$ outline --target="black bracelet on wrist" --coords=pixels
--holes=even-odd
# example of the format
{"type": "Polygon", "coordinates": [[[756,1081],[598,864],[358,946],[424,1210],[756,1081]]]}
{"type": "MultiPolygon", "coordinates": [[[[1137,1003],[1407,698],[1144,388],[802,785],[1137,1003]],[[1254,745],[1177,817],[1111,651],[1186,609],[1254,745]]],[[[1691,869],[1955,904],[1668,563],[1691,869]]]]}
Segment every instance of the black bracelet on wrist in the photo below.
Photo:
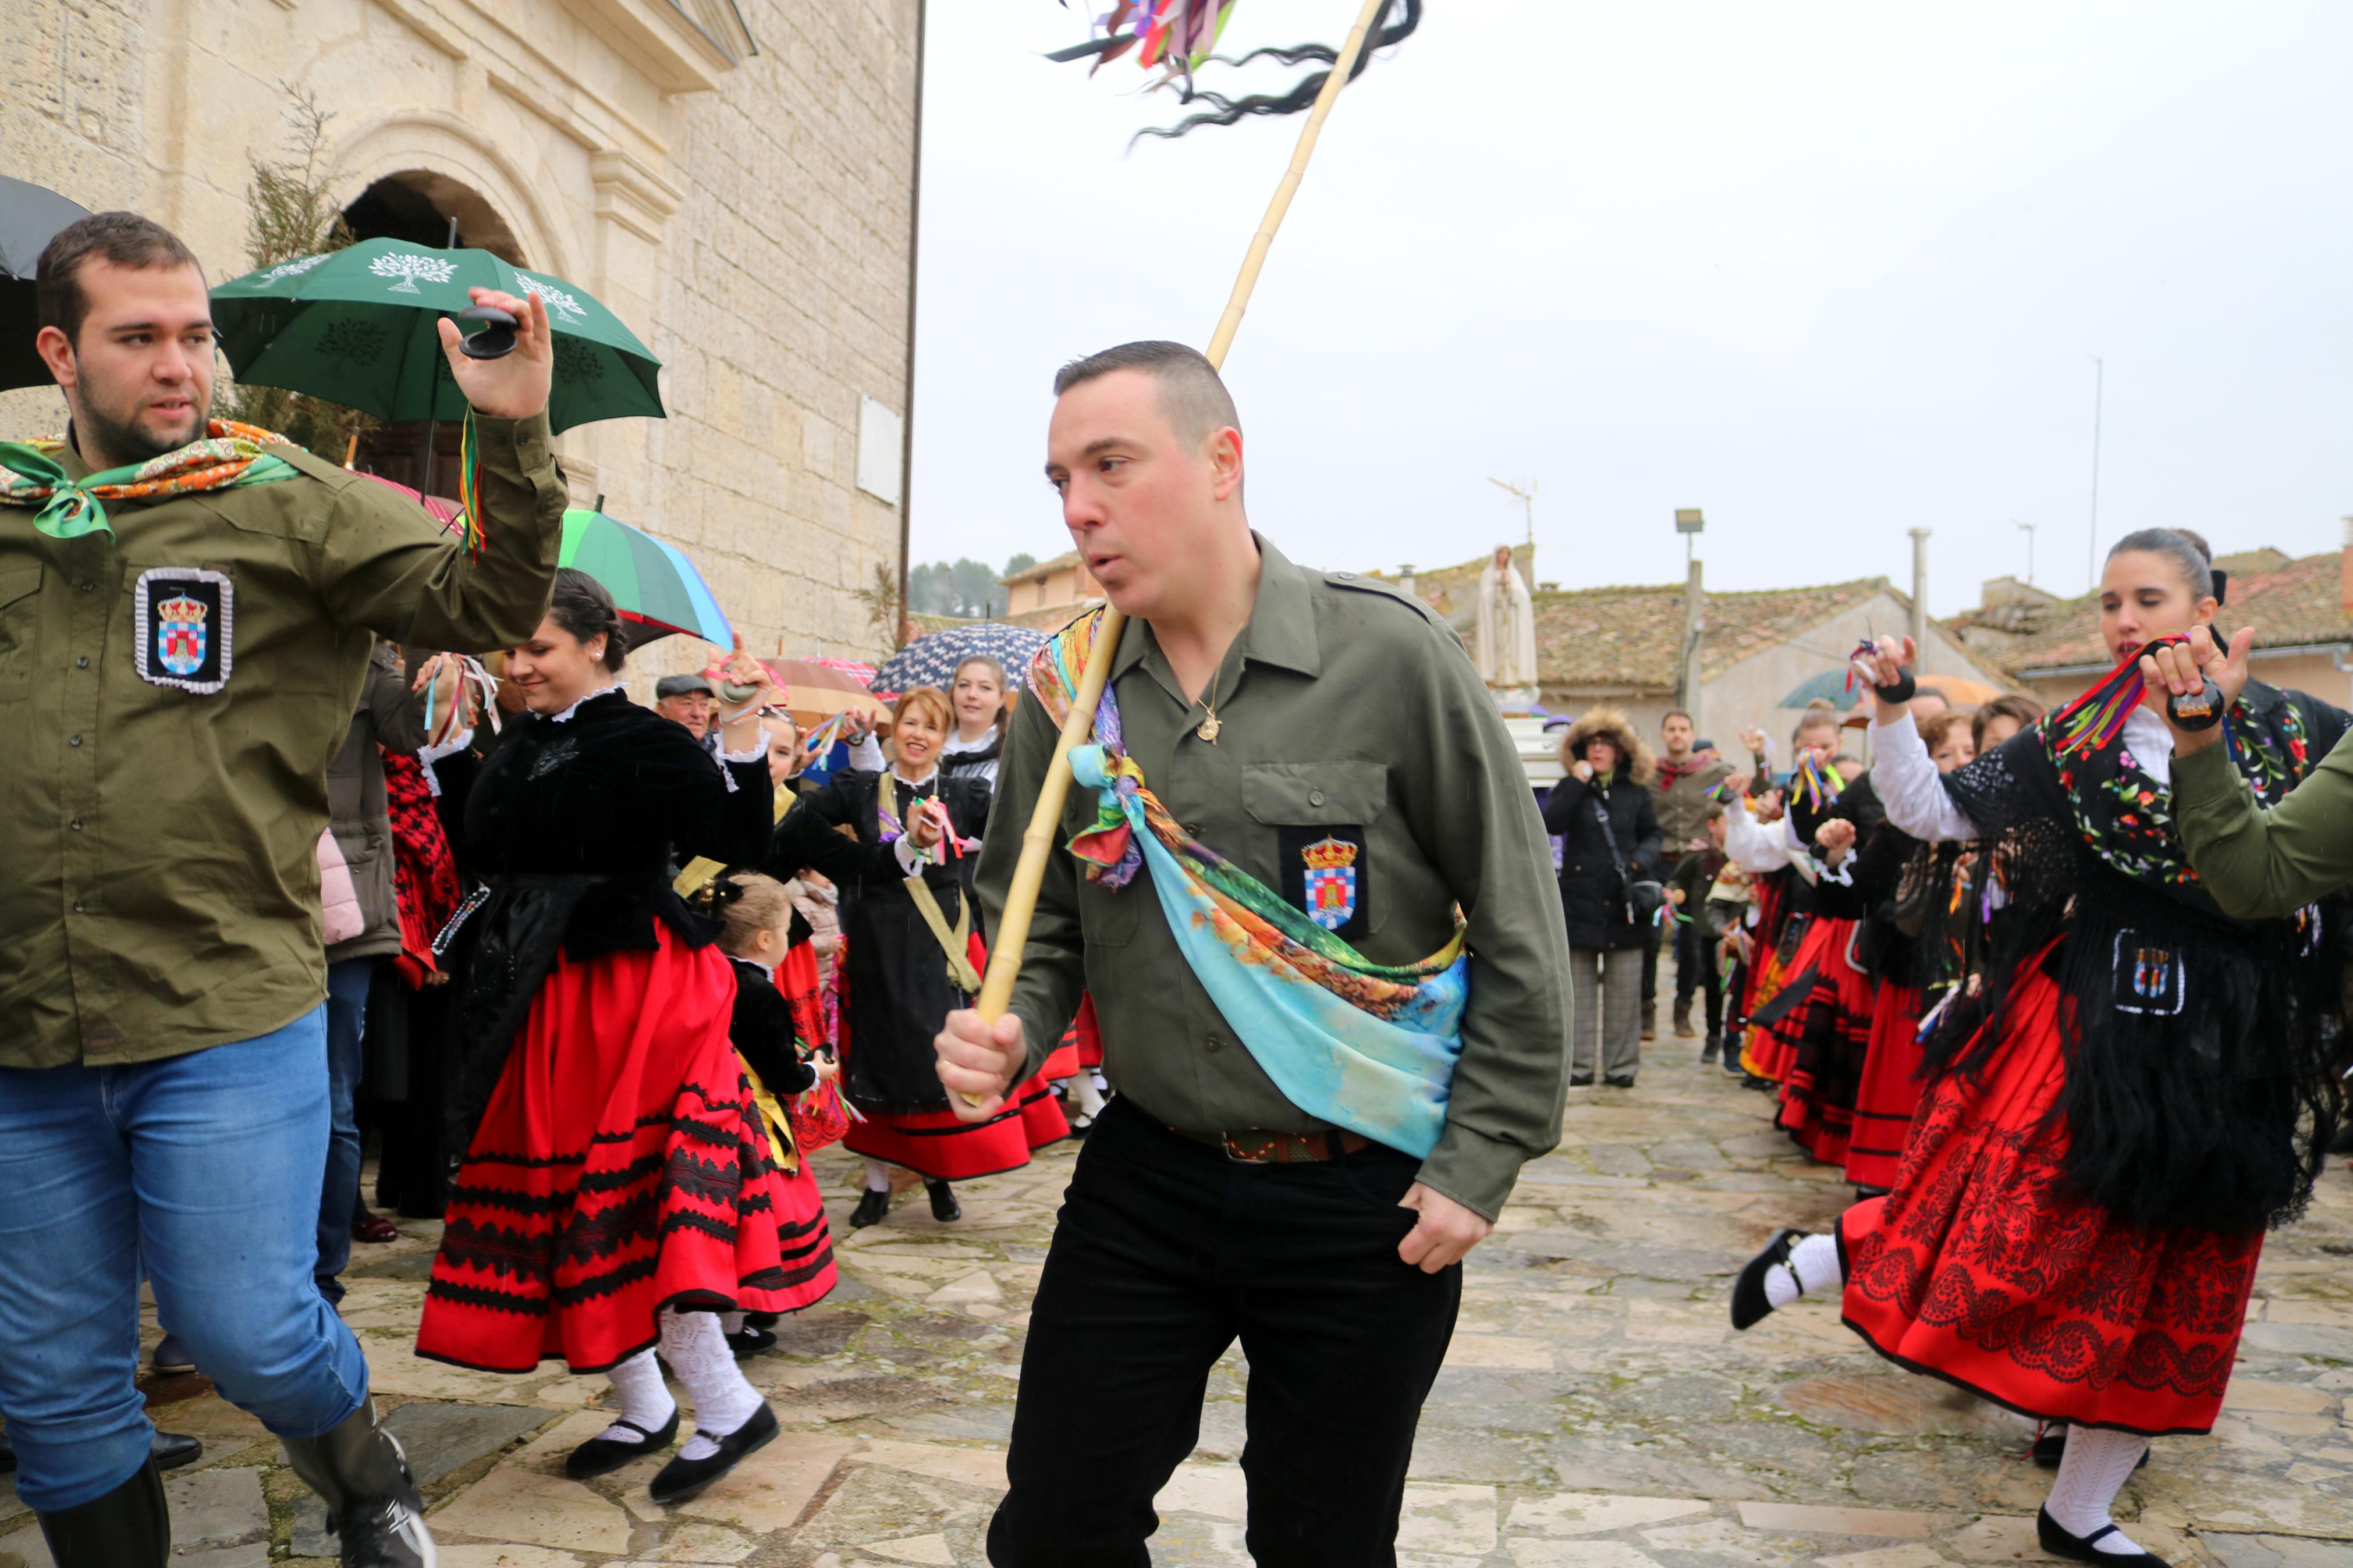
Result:
{"type": "Polygon", "coordinates": [[[1916,693],[1917,682],[1912,671],[1908,668],[1901,671],[1897,681],[1892,685],[1874,686],[1874,692],[1881,701],[1886,703],[1901,703],[1909,701],[1916,693]]]}

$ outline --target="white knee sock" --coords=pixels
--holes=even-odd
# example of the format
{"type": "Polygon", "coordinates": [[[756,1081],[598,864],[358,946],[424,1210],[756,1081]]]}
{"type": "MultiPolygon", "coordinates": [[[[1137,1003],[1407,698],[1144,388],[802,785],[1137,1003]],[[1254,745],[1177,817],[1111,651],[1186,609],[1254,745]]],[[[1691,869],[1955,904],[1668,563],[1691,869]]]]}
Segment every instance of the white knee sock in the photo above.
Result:
{"type": "Polygon", "coordinates": [[[1061,1080],[1071,1100],[1076,1106],[1081,1115],[1091,1119],[1100,1113],[1105,1102],[1092,1075],[1083,1070],[1071,1078],[1061,1080]]]}
{"type": "Polygon", "coordinates": [[[888,1194],[891,1189],[890,1167],[883,1162],[868,1157],[864,1162],[864,1190],[888,1194]]]}
{"type": "Polygon", "coordinates": [[[681,1457],[690,1459],[706,1458],[718,1449],[702,1433],[723,1437],[738,1430],[759,1409],[763,1399],[740,1373],[713,1313],[663,1310],[660,1321],[660,1351],[694,1401],[697,1434],[681,1448],[681,1457]]]}
{"type": "MultiPolygon", "coordinates": [[[[677,1408],[667,1389],[651,1347],[615,1365],[607,1375],[617,1398],[617,1415],[649,1432],[659,1430],[677,1408]]],[[[599,1435],[612,1442],[639,1444],[647,1441],[643,1433],[617,1424],[599,1435]]]]}
{"type": "MultiPolygon", "coordinates": [[[[2079,1540],[2112,1523],[2110,1508],[2148,1447],[2148,1440],[2137,1435],[2073,1426],[2068,1429],[2066,1448],[2045,1507],[2054,1521],[2079,1540]]],[[[2118,1531],[2096,1542],[2097,1551],[2128,1557],[2143,1550],[2118,1531]]]]}
{"type": "Polygon", "coordinates": [[[1777,1310],[1806,1295],[1820,1295],[1841,1284],[1837,1240],[1832,1235],[1810,1235],[1794,1245],[1787,1266],[1777,1265],[1766,1272],[1765,1288],[1767,1302],[1777,1310]]]}

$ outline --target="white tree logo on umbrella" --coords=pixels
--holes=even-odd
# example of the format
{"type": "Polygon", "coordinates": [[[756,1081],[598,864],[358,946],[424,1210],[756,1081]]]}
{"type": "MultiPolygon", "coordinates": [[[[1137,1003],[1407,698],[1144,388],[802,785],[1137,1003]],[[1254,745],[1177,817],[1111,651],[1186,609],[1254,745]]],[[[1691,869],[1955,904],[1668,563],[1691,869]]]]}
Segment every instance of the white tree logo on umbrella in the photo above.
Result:
{"type": "Polygon", "coordinates": [[[263,285],[275,284],[286,279],[302,274],[319,266],[328,259],[328,256],[322,254],[298,258],[270,268],[259,280],[263,285]]]}
{"type": "Polygon", "coordinates": [[[395,252],[376,257],[370,263],[370,270],[379,276],[396,279],[388,291],[417,293],[417,279],[436,283],[448,283],[454,279],[456,262],[421,254],[395,252]]]}
{"type": "Polygon", "coordinates": [[[541,298],[547,307],[570,320],[578,321],[586,319],[585,310],[575,297],[565,290],[519,272],[518,277],[523,289],[541,298]]]}

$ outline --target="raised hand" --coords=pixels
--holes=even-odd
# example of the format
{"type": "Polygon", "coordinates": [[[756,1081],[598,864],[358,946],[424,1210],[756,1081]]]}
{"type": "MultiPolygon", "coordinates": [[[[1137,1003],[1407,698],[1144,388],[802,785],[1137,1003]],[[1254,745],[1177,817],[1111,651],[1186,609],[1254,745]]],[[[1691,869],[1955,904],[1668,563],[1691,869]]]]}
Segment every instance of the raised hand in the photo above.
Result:
{"type": "Polygon", "coordinates": [[[1842,818],[1831,818],[1818,826],[1815,837],[1816,846],[1824,851],[1832,864],[1836,864],[1852,848],[1856,837],[1854,822],[1842,818]]]}
{"type": "Polygon", "coordinates": [[[546,409],[552,386],[553,361],[552,332],[545,305],[536,292],[522,300],[503,292],[477,287],[468,290],[474,304],[505,310],[517,320],[515,349],[498,359],[477,360],[461,353],[462,335],[454,321],[445,316],[438,323],[438,334],[454,380],[477,413],[493,417],[527,418],[546,409]]]}
{"type": "Polygon", "coordinates": [[[2218,724],[2193,731],[2183,728],[2174,721],[2168,699],[2201,693],[2210,677],[2220,689],[2225,710],[2237,701],[2249,679],[2248,661],[2255,634],[2251,626],[2235,633],[2227,651],[2217,647],[2207,626],[2191,627],[2187,643],[2167,645],[2141,656],[2139,666],[2153,708],[2165,719],[2175,738],[2176,751],[2186,753],[2202,750],[2221,739],[2224,731],[2218,724]]]}
{"type": "Polygon", "coordinates": [[[1909,637],[1896,638],[1876,638],[1869,654],[1858,654],[1853,663],[1876,687],[1891,687],[1899,684],[1905,671],[1913,667],[1916,659],[1916,647],[1909,637]]]}

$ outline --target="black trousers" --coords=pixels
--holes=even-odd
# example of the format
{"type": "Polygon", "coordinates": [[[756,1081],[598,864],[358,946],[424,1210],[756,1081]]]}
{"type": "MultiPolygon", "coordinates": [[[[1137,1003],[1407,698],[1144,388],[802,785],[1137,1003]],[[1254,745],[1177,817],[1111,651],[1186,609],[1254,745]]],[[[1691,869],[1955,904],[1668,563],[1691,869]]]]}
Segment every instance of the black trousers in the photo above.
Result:
{"type": "Polygon", "coordinates": [[[1712,1037],[1722,1033],[1723,1013],[1723,978],[1715,960],[1714,942],[1704,935],[1704,915],[1695,912],[1686,923],[1679,923],[1675,929],[1676,990],[1675,1005],[1679,1012],[1688,1007],[1695,988],[1704,989],[1706,1033],[1712,1037]]]}
{"type": "Polygon", "coordinates": [[[1243,1468],[1249,1490],[1248,1550],[1261,1568],[1375,1568],[1395,1563],[1394,1542],[1419,1414],[1451,1337],[1461,1289],[1459,1265],[1431,1276],[1401,1262],[1395,1252],[1416,1215],[1396,1205],[1414,1180],[1418,1161],[1378,1146],[1328,1163],[1283,1166],[1237,1163],[1165,1130],[1124,1099],[1114,1099],[1099,1119],[1077,1163],[1032,1309],[1008,1465],[1009,1489],[989,1527],[989,1561],[998,1568],[1148,1568],[1155,1493],[1195,1447],[1208,1373],[1237,1337],[1250,1363],[1243,1468]]]}

